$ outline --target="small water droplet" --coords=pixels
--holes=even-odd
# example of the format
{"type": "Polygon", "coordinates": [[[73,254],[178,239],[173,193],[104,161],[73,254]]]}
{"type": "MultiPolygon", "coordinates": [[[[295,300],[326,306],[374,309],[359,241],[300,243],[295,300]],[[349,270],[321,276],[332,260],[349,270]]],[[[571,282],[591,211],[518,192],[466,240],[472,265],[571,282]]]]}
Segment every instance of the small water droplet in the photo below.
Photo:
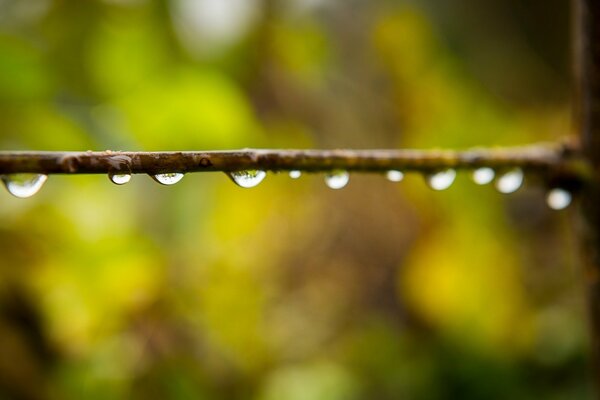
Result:
{"type": "Polygon", "coordinates": [[[554,210],[562,210],[566,208],[571,204],[572,200],[572,194],[568,191],[564,189],[560,188],[554,188],[547,193],[546,201],[549,207],[554,210]]]}
{"type": "Polygon", "coordinates": [[[289,172],[289,176],[293,179],[297,179],[301,177],[302,173],[301,171],[297,170],[292,170],[290,171],[289,172]]]}
{"type": "Polygon", "coordinates": [[[131,181],[131,174],[113,173],[109,173],[109,178],[114,184],[119,185],[123,185],[131,181]]]}
{"type": "Polygon", "coordinates": [[[166,185],[173,185],[177,183],[182,179],[183,179],[184,175],[183,173],[164,173],[162,174],[157,174],[153,176],[152,176],[154,180],[161,184],[166,185]]]}
{"type": "Polygon", "coordinates": [[[495,173],[494,169],[487,167],[483,167],[477,169],[473,171],[472,178],[475,183],[479,185],[485,185],[491,183],[495,177],[495,173]]]}
{"type": "Polygon", "coordinates": [[[228,175],[237,185],[243,188],[252,188],[256,186],[261,183],[266,176],[266,172],[261,170],[245,170],[241,171],[228,172],[228,175]]]}
{"type": "Polygon", "coordinates": [[[43,174],[15,174],[13,175],[6,175],[2,176],[2,180],[7,190],[16,197],[21,198],[27,198],[36,194],[41,188],[47,180],[48,176],[43,174]]]}
{"type": "Polygon", "coordinates": [[[398,170],[389,170],[388,172],[387,170],[386,177],[387,179],[392,182],[398,182],[402,181],[404,177],[404,173],[398,170]]]}
{"type": "Polygon", "coordinates": [[[348,184],[350,176],[348,172],[343,170],[337,170],[325,175],[325,181],[328,187],[332,189],[340,189],[344,187],[348,184]]]}
{"type": "Polygon", "coordinates": [[[456,171],[453,169],[449,169],[440,171],[426,175],[426,181],[429,187],[434,190],[441,191],[449,188],[453,183],[456,177],[456,171]]]}
{"type": "Polygon", "coordinates": [[[497,190],[501,193],[505,194],[509,194],[514,192],[518,190],[522,185],[524,180],[524,176],[523,172],[520,168],[516,168],[512,170],[505,173],[497,179],[495,185],[497,190]]]}

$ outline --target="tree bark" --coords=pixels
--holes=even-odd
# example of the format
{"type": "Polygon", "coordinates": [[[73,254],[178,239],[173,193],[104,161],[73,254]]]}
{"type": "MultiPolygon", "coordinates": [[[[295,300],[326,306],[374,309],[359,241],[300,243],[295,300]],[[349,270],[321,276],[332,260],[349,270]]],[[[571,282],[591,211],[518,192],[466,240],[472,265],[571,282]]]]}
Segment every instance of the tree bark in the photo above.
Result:
{"type": "Polygon", "coordinates": [[[582,197],[582,215],[585,225],[584,243],[586,264],[586,276],[588,288],[588,299],[591,323],[591,331],[595,369],[594,376],[600,399],[600,0],[576,0],[575,21],[576,33],[575,37],[576,92],[576,124],[581,136],[583,155],[588,163],[590,171],[590,179],[584,189],[582,197]]]}

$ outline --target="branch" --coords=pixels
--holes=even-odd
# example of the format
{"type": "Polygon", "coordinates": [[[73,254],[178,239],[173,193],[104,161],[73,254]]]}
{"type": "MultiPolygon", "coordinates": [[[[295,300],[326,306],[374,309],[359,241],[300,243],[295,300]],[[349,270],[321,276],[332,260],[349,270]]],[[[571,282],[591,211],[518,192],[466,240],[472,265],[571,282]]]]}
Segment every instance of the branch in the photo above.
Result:
{"type": "Polygon", "coordinates": [[[29,173],[52,174],[104,174],[118,172],[136,174],[154,174],[172,172],[188,173],[192,172],[256,170],[275,171],[300,170],[310,172],[329,171],[339,169],[364,172],[378,172],[393,170],[428,172],[447,168],[464,169],[487,167],[498,169],[518,167],[528,170],[549,171],[581,169],[579,151],[572,144],[540,144],[523,147],[495,148],[485,148],[462,151],[442,150],[255,150],[188,152],[36,152],[0,152],[0,174],[29,173]]]}

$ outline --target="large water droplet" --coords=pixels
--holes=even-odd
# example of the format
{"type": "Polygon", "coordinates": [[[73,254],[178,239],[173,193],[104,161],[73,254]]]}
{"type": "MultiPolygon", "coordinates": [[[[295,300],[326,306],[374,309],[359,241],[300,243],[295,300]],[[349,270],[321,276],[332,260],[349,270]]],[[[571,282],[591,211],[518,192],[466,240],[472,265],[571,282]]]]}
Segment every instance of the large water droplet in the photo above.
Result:
{"type": "Polygon", "coordinates": [[[549,207],[554,210],[562,210],[566,208],[571,204],[572,200],[572,194],[568,191],[564,189],[560,188],[555,188],[547,193],[546,201],[549,207]]]}
{"type": "Polygon", "coordinates": [[[392,182],[399,182],[403,180],[404,176],[404,175],[401,171],[395,170],[389,170],[388,172],[387,170],[386,177],[387,179],[392,182]]]}
{"type": "Polygon", "coordinates": [[[289,172],[289,176],[293,179],[297,179],[301,177],[302,173],[301,171],[297,170],[292,170],[290,171],[289,172]]]}
{"type": "Polygon", "coordinates": [[[109,173],[109,178],[114,184],[119,185],[123,185],[131,181],[131,174],[113,173],[109,173]]]}
{"type": "Polygon", "coordinates": [[[245,170],[241,171],[228,172],[228,175],[237,185],[243,188],[251,188],[256,186],[261,183],[266,176],[266,172],[261,170],[245,170]]]}
{"type": "Polygon", "coordinates": [[[183,179],[184,175],[183,173],[164,173],[162,174],[157,174],[153,176],[152,176],[154,180],[161,184],[166,185],[173,185],[177,183],[182,179],[183,179]]]}
{"type": "Polygon", "coordinates": [[[453,183],[456,177],[456,171],[453,169],[448,169],[446,170],[440,171],[426,175],[425,179],[428,185],[431,189],[439,191],[444,190],[450,187],[453,183]]]}
{"type": "Polygon", "coordinates": [[[344,187],[348,184],[350,176],[348,172],[343,170],[337,170],[330,173],[326,174],[325,181],[328,187],[332,189],[340,189],[344,187]]]}
{"type": "Polygon", "coordinates": [[[16,197],[21,198],[27,198],[36,194],[41,188],[48,178],[47,175],[41,174],[16,174],[12,175],[3,175],[2,180],[7,190],[16,197]]]}
{"type": "Polygon", "coordinates": [[[479,185],[485,185],[491,183],[495,177],[495,173],[494,169],[487,167],[483,167],[477,169],[473,171],[472,178],[475,183],[479,185]]]}
{"type": "Polygon", "coordinates": [[[524,176],[523,172],[520,168],[516,168],[512,170],[505,173],[497,179],[495,185],[497,189],[500,193],[509,194],[514,192],[518,190],[522,185],[524,180],[524,176]]]}

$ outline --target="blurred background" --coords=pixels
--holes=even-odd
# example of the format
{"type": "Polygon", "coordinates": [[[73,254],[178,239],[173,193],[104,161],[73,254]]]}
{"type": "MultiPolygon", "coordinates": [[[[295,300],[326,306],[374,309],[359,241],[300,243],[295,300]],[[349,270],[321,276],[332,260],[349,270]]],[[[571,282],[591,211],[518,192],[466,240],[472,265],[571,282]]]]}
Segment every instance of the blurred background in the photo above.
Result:
{"type": "MultiPolygon", "coordinates": [[[[549,212],[544,203],[545,189],[530,179],[516,195],[499,195],[492,186],[476,187],[463,172],[449,191],[432,192],[418,175],[408,175],[403,183],[392,183],[377,175],[352,175],[349,185],[339,192],[327,188],[321,175],[305,175],[294,181],[285,174],[270,174],[257,189],[241,189],[220,173],[190,174],[174,187],[161,186],[141,174],[121,188],[102,176],[52,176],[39,194],[25,201],[0,192],[0,399],[449,399],[592,399],[583,287],[569,211],[549,212]]],[[[250,147],[283,148],[465,148],[478,145],[515,145],[561,138],[570,132],[569,1],[461,0],[0,0],[0,150],[211,150],[250,147]]]]}

